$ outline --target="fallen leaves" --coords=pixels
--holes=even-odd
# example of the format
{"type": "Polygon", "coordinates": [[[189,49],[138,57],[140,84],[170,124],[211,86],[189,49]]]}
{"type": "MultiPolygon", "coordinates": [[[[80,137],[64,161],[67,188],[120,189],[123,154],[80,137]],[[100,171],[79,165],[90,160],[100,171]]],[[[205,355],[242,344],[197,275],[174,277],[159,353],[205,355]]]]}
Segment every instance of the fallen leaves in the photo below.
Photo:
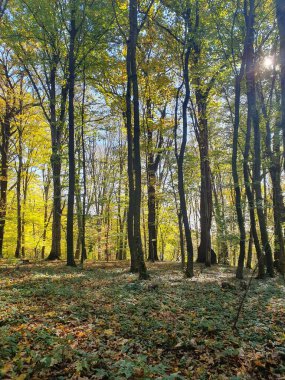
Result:
{"type": "Polygon", "coordinates": [[[51,265],[45,264],[28,268],[22,267],[17,271],[1,269],[0,285],[3,290],[0,297],[0,338],[1,346],[0,357],[1,379],[44,379],[49,378],[76,379],[140,379],[235,379],[250,379],[254,378],[279,379],[284,371],[284,345],[285,341],[284,326],[284,287],[278,279],[270,280],[266,285],[262,282],[255,282],[247,300],[239,324],[239,335],[235,335],[231,328],[241,292],[239,286],[234,286],[229,292],[220,287],[221,281],[232,282],[233,274],[217,267],[190,281],[185,281],[181,272],[177,271],[175,264],[156,264],[151,266],[152,284],[161,284],[153,289],[148,282],[139,282],[128,272],[128,268],[107,265],[102,269],[90,262],[86,270],[69,269],[59,263],[51,265]]]}

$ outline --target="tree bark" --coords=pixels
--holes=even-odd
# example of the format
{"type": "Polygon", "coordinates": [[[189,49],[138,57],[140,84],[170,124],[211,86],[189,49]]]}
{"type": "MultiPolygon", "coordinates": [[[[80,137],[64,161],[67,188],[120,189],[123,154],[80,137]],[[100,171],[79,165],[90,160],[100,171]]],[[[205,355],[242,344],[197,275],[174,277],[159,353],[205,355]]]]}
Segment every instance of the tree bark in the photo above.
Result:
{"type": "Polygon", "coordinates": [[[86,211],[87,189],[87,184],[86,161],[86,150],[84,136],[85,114],[85,106],[86,84],[86,69],[84,65],[83,76],[83,91],[82,98],[81,121],[81,137],[82,159],[82,165],[83,185],[83,189],[82,212],[82,222],[81,245],[81,265],[87,259],[86,238],[86,211]]]}
{"type": "Polygon", "coordinates": [[[20,258],[21,254],[22,236],[22,199],[21,188],[22,174],[23,166],[22,145],[22,134],[23,132],[21,126],[18,129],[18,140],[19,147],[18,158],[17,181],[16,187],[17,201],[17,242],[16,246],[15,255],[16,258],[20,258]]]}
{"type": "Polygon", "coordinates": [[[212,195],[211,174],[209,155],[209,144],[208,121],[207,109],[209,93],[215,81],[215,76],[212,77],[208,86],[201,78],[200,70],[201,58],[201,41],[199,35],[201,33],[200,28],[200,14],[199,1],[196,2],[195,25],[194,30],[196,35],[193,44],[193,62],[196,72],[194,74],[193,81],[195,88],[195,93],[198,115],[196,129],[196,134],[199,148],[200,160],[201,185],[200,194],[200,244],[198,250],[198,255],[197,262],[203,263],[207,266],[211,266],[211,228],[213,205],[212,195]]]}
{"type": "Polygon", "coordinates": [[[211,174],[209,158],[209,143],[208,132],[207,109],[207,98],[203,96],[200,89],[196,89],[196,100],[198,105],[199,125],[199,137],[198,141],[200,156],[201,187],[200,198],[200,228],[201,238],[198,253],[198,257],[197,262],[204,263],[209,267],[211,264],[211,233],[210,235],[212,216],[212,197],[211,174]]]}
{"type": "Polygon", "coordinates": [[[133,156],[133,143],[132,120],[132,114],[131,91],[131,79],[130,54],[130,49],[128,46],[126,64],[127,68],[127,80],[126,103],[126,118],[127,140],[127,149],[128,153],[127,157],[128,161],[128,202],[127,223],[128,243],[130,252],[131,260],[130,271],[133,273],[139,272],[138,271],[137,259],[135,253],[134,228],[134,185],[133,156]]]}
{"type": "Polygon", "coordinates": [[[147,139],[148,143],[147,156],[147,174],[148,196],[148,221],[149,249],[148,260],[154,262],[159,260],[157,252],[157,238],[156,215],[156,167],[153,148],[153,134],[152,125],[149,123],[152,117],[151,110],[151,100],[147,98],[147,139]]]}
{"type": "MultiPolygon", "coordinates": [[[[178,102],[179,90],[177,95],[175,113],[175,128],[174,132],[175,138],[175,152],[177,164],[178,174],[178,189],[180,204],[180,210],[182,217],[184,227],[184,231],[186,242],[187,261],[186,268],[186,276],[190,278],[194,276],[193,259],[193,246],[190,227],[187,211],[186,199],[185,195],[184,182],[184,175],[183,168],[186,145],[187,141],[188,121],[187,116],[189,100],[190,100],[189,68],[189,59],[191,50],[189,45],[185,52],[184,59],[183,76],[185,89],[185,93],[182,112],[183,112],[183,129],[181,146],[179,153],[177,146],[177,134],[178,122],[177,118],[178,108],[178,102]]],[[[185,17],[189,20],[189,15],[185,17]]],[[[188,8],[188,14],[190,11],[188,8]]]]}
{"type": "Polygon", "coordinates": [[[136,258],[139,275],[139,279],[146,279],[149,277],[147,271],[144,260],[144,256],[142,244],[140,224],[141,204],[141,166],[140,143],[140,127],[139,104],[139,94],[137,72],[136,52],[138,33],[138,5],[137,0],[130,0],[129,7],[129,24],[130,28],[129,33],[129,38],[127,47],[129,51],[129,61],[127,64],[129,67],[128,71],[131,75],[130,79],[131,81],[131,88],[133,96],[133,152],[134,190],[132,195],[133,199],[133,218],[134,254],[136,258]]]}
{"type": "MultiPolygon", "coordinates": [[[[284,240],[282,228],[282,221],[285,215],[283,197],[281,183],[281,170],[282,172],[281,163],[280,140],[280,127],[278,122],[275,124],[273,134],[270,125],[270,121],[271,109],[267,110],[266,103],[263,94],[261,86],[259,86],[259,95],[262,111],[266,125],[266,136],[265,140],[266,150],[266,155],[269,161],[269,169],[272,185],[273,211],[274,225],[274,265],[280,273],[284,273],[285,269],[285,253],[284,240]],[[273,141],[273,148],[272,145],[272,139],[273,141]]],[[[271,92],[269,104],[272,107],[271,97],[272,99],[272,92],[271,92]]],[[[275,79],[273,78],[272,91],[275,79]]]]}
{"type": "Polygon", "coordinates": [[[1,161],[0,184],[0,258],[4,257],[3,256],[3,246],[5,226],[6,219],[7,205],[7,197],[8,175],[8,156],[9,144],[11,133],[11,128],[9,112],[6,112],[5,118],[1,124],[1,133],[2,137],[1,146],[1,161]]]}
{"type": "Polygon", "coordinates": [[[22,221],[21,225],[22,229],[21,234],[22,239],[21,244],[21,257],[25,258],[26,254],[26,228],[25,230],[26,224],[26,208],[28,192],[28,187],[30,178],[29,175],[29,167],[26,167],[23,179],[23,200],[22,215],[21,219],[22,221]]]}
{"type": "Polygon", "coordinates": [[[284,171],[285,169],[285,4],[284,0],[276,0],[276,14],[280,40],[280,67],[281,71],[280,75],[281,83],[281,127],[283,138],[283,143],[284,171]]]}
{"type": "Polygon", "coordinates": [[[47,234],[47,230],[49,222],[50,217],[48,217],[48,203],[50,184],[50,170],[48,167],[46,176],[43,169],[43,173],[44,191],[43,197],[44,199],[44,212],[43,229],[42,241],[43,240],[41,251],[41,258],[43,259],[45,258],[46,242],[47,234]]]}
{"type": "Polygon", "coordinates": [[[254,134],[254,157],[253,180],[255,196],[255,202],[259,224],[260,227],[261,239],[266,261],[267,271],[270,276],[274,276],[273,261],[271,247],[269,241],[266,222],[263,207],[261,184],[261,150],[260,125],[259,116],[256,103],[256,89],[255,74],[254,51],[254,17],[255,0],[250,0],[249,5],[249,13],[246,17],[247,35],[247,44],[245,52],[246,56],[246,83],[247,91],[248,111],[248,115],[253,126],[254,134]]]}
{"type": "Polygon", "coordinates": [[[243,271],[245,256],[245,251],[246,233],[245,228],[244,217],[242,209],[241,192],[239,181],[238,169],[237,165],[238,139],[240,120],[240,108],[241,86],[241,82],[243,78],[244,74],[244,62],[242,62],[241,67],[240,73],[235,77],[235,110],[234,123],[233,140],[232,163],[232,172],[234,184],[235,196],[235,204],[240,236],[240,246],[238,264],[236,275],[237,278],[243,278],[243,271]]]}
{"type": "Polygon", "coordinates": [[[248,250],[247,257],[246,268],[251,269],[252,267],[252,251],[253,241],[252,230],[250,229],[248,245],[248,250]]]}
{"type": "Polygon", "coordinates": [[[76,35],[75,12],[75,1],[73,0],[71,3],[71,10],[70,29],[69,33],[70,37],[69,50],[69,102],[68,106],[69,126],[68,150],[69,166],[69,186],[68,195],[67,218],[67,227],[66,231],[67,235],[67,266],[76,266],[74,258],[74,233],[73,229],[74,221],[74,208],[75,186],[75,136],[74,113],[74,99],[75,77],[75,41],[76,35]]]}
{"type": "Polygon", "coordinates": [[[51,62],[52,67],[50,73],[50,123],[52,147],[51,163],[53,184],[53,210],[52,233],[52,241],[51,250],[47,260],[55,260],[60,259],[61,253],[61,212],[62,214],[61,205],[61,138],[62,130],[61,132],[64,117],[67,88],[62,94],[62,104],[61,115],[62,117],[59,121],[60,126],[58,123],[56,113],[56,58],[54,58],[54,63],[51,62]]]}

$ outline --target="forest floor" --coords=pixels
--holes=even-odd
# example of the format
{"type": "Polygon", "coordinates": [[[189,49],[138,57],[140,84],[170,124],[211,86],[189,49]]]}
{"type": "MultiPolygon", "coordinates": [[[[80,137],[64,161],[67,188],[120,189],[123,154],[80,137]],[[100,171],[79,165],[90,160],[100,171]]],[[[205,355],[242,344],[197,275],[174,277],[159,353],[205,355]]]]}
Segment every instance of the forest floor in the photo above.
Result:
{"type": "Polygon", "coordinates": [[[0,267],[0,379],[160,379],[285,379],[285,284],[282,278],[252,281],[236,330],[232,328],[239,304],[245,290],[234,277],[234,269],[220,266],[201,270],[201,266],[195,266],[196,277],[192,279],[185,279],[177,263],[161,263],[149,265],[151,281],[137,282],[137,276],[129,273],[127,263],[97,263],[87,262],[85,269],[67,268],[63,262],[16,265],[1,260],[0,267]]]}

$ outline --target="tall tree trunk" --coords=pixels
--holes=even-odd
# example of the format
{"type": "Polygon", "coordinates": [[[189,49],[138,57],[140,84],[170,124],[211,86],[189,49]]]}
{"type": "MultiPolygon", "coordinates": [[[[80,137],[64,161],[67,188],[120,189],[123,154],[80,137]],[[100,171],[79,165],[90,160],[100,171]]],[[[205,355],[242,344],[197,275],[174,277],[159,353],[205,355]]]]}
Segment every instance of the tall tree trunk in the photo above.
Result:
{"type": "MultiPolygon", "coordinates": [[[[178,221],[179,235],[180,246],[181,264],[182,270],[186,269],[185,268],[185,246],[184,242],[183,223],[183,219],[179,204],[178,203],[176,191],[174,184],[173,175],[172,170],[170,165],[170,176],[173,193],[176,209],[177,217],[178,221]]],[[[175,114],[175,118],[177,118],[177,108],[176,106],[175,114]]],[[[177,147],[176,149],[177,144],[175,144],[175,151],[177,151],[177,147]]],[[[177,99],[178,101],[178,96],[177,99]]]]}
{"type": "Polygon", "coordinates": [[[134,161],[133,159],[134,181],[133,206],[133,216],[134,246],[138,269],[140,279],[146,279],[149,277],[147,271],[144,260],[144,255],[142,245],[140,224],[141,204],[141,166],[140,143],[140,128],[139,105],[139,94],[137,72],[136,52],[138,33],[138,5],[137,0],[130,0],[129,7],[129,23],[130,29],[128,46],[129,54],[129,62],[131,74],[131,79],[133,99],[133,123],[134,127],[133,142],[134,161]]]}
{"type": "MultiPolygon", "coordinates": [[[[224,206],[223,194],[221,184],[219,184],[220,199],[219,200],[217,189],[218,185],[218,180],[213,178],[212,182],[212,186],[214,198],[215,211],[214,213],[216,222],[217,230],[217,234],[218,256],[218,262],[227,266],[228,262],[228,249],[226,239],[227,234],[226,227],[225,219],[224,206]]],[[[221,181],[220,177],[219,181],[221,181]]]]}
{"type": "Polygon", "coordinates": [[[130,50],[128,47],[127,54],[126,64],[127,68],[127,80],[126,103],[126,118],[127,140],[127,149],[128,153],[127,157],[128,161],[128,204],[127,223],[128,243],[130,252],[131,260],[130,272],[135,273],[139,270],[138,269],[137,259],[135,253],[134,228],[134,183],[133,160],[133,144],[132,121],[132,115],[131,92],[131,79],[130,54],[130,50]]]}
{"type": "Polygon", "coordinates": [[[56,66],[51,68],[50,77],[50,85],[51,91],[50,110],[50,124],[52,145],[51,166],[52,170],[53,188],[53,210],[52,233],[52,241],[51,250],[47,260],[55,260],[60,259],[61,253],[61,212],[62,214],[61,205],[61,136],[60,129],[61,127],[57,125],[56,108],[56,66]]]}
{"type": "Polygon", "coordinates": [[[77,235],[77,239],[75,253],[75,259],[79,260],[80,259],[80,255],[82,238],[82,209],[81,198],[79,181],[77,178],[79,178],[80,173],[77,174],[76,182],[75,191],[76,205],[77,225],[77,230],[78,228],[77,235]]]}
{"type": "MultiPolygon", "coordinates": [[[[249,107],[248,106],[247,117],[247,128],[246,132],[244,153],[243,170],[245,186],[246,194],[248,200],[250,219],[251,230],[255,246],[258,262],[258,278],[264,278],[264,263],[263,254],[261,249],[257,232],[255,216],[255,209],[254,192],[251,186],[251,182],[249,172],[249,158],[250,150],[251,130],[252,124],[251,120],[251,116],[249,107]]],[[[244,3],[244,10],[245,20],[247,28],[247,33],[245,39],[244,49],[245,63],[248,68],[248,47],[250,43],[249,36],[249,23],[247,5],[246,0],[244,3]]],[[[244,259],[243,257],[242,268],[244,265],[244,259]]],[[[241,264],[237,265],[241,267],[241,264]]]]}
{"type": "Polygon", "coordinates": [[[279,33],[280,41],[280,65],[281,71],[280,75],[281,81],[281,126],[283,138],[283,143],[284,171],[285,169],[285,4],[284,0],[276,0],[276,13],[279,33]]]}
{"type": "Polygon", "coordinates": [[[17,180],[16,188],[17,200],[17,242],[16,246],[15,255],[16,258],[20,258],[21,254],[22,234],[22,199],[21,190],[22,172],[23,166],[22,145],[22,130],[21,125],[18,130],[18,136],[19,142],[18,140],[19,148],[18,159],[17,180]]]}
{"type": "Polygon", "coordinates": [[[28,192],[28,187],[30,178],[29,177],[29,167],[25,167],[25,172],[23,178],[23,198],[22,211],[22,215],[21,219],[22,221],[21,225],[22,229],[21,234],[22,239],[21,244],[21,256],[24,258],[26,255],[26,235],[25,231],[26,223],[26,208],[28,192]]]}
{"type": "Polygon", "coordinates": [[[250,122],[252,122],[254,133],[254,157],[253,180],[255,196],[255,201],[261,236],[262,245],[265,253],[267,271],[270,276],[274,276],[273,261],[271,247],[269,241],[267,227],[263,207],[261,184],[261,150],[260,127],[259,116],[256,103],[256,92],[255,73],[254,50],[254,24],[255,0],[250,0],[249,14],[244,17],[246,17],[247,33],[247,44],[245,52],[246,56],[246,81],[247,91],[248,111],[250,122]]]}
{"type": "Polygon", "coordinates": [[[82,160],[82,166],[83,184],[83,188],[82,211],[82,221],[81,244],[81,265],[87,259],[86,240],[86,206],[87,190],[87,186],[86,163],[86,151],[84,135],[85,115],[85,106],[86,84],[86,69],[84,65],[83,76],[83,89],[82,98],[81,121],[81,138],[82,160]]]}
{"type": "Polygon", "coordinates": [[[244,218],[242,210],[241,191],[239,181],[238,169],[237,164],[238,140],[239,129],[240,119],[240,108],[241,86],[241,82],[244,75],[244,62],[242,62],[240,73],[235,77],[235,112],[234,123],[233,140],[232,163],[232,172],[234,184],[235,196],[235,204],[240,236],[240,248],[239,253],[238,266],[236,276],[238,278],[243,278],[243,271],[245,256],[245,250],[246,234],[245,227],[244,218]]]}
{"type": "MultiPolygon", "coordinates": [[[[255,215],[255,207],[254,194],[251,188],[251,182],[249,174],[248,161],[248,154],[244,153],[244,160],[243,167],[245,186],[246,194],[248,202],[250,218],[250,229],[252,234],[256,252],[258,263],[258,278],[263,278],[265,274],[264,269],[264,260],[263,255],[258,236],[255,215]]],[[[248,131],[246,135],[246,141],[248,141],[248,144],[246,142],[246,146],[248,145],[248,150],[250,147],[250,132],[251,128],[249,127],[248,131]]],[[[242,268],[244,265],[244,258],[243,260],[242,268]]],[[[241,265],[239,262],[238,266],[241,265]]],[[[247,149],[245,148],[245,153],[247,149]]],[[[237,277],[240,278],[242,277],[237,277]]]]}
{"type": "Polygon", "coordinates": [[[271,165],[270,172],[273,188],[273,205],[274,227],[274,247],[275,245],[274,254],[274,259],[275,265],[280,273],[284,274],[285,270],[285,253],[284,240],[282,228],[282,217],[284,204],[283,203],[283,199],[281,185],[281,168],[280,159],[277,157],[274,158],[274,163],[271,165]]]}
{"type": "Polygon", "coordinates": [[[124,240],[124,220],[125,210],[124,208],[123,215],[122,217],[122,192],[123,170],[124,162],[123,158],[122,141],[122,137],[120,131],[119,132],[119,169],[118,188],[117,205],[118,203],[117,210],[117,234],[116,255],[116,259],[119,260],[123,260],[124,240]]]}
{"type": "MultiPolygon", "coordinates": [[[[258,278],[263,278],[265,274],[264,269],[264,260],[262,251],[260,245],[257,231],[255,215],[255,209],[254,192],[251,186],[251,182],[249,170],[249,161],[251,134],[251,129],[252,125],[249,107],[248,106],[247,117],[247,127],[246,131],[244,152],[243,169],[244,181],[245,185],[246,195],[248,202],[250,218],[250,227],[256,251],[257,258],[258,262],[258,278]]],[[[245,256],[239,256],[237,275],[238,278],[242,278],[245,256]]],[[[244,49],[245,63],[247,63],[248,58],[247,54],[248,44],[248,31],[245,40],[244,49]]],[[[246,22],[247,24],[247,10],[246,3],[245,1],[244,15],[245,13],[246,22]]]]}
{"type": "Polygon", "coordinates": [[[127,230],[127,222],[126,224],[127,218],[127,207],[125,207],[123,220],[122,225],[123,238],[122,243],[122,259],[125,260],[126,260],[127,254],[127,237],[128,239],[127,230]]]}
{"type": "Polygon", "coordinates": [[[158,261],[157,246],[157,237],[156,214],[156,172],[154,155],[153,138],[153,134],[152,125],[150,121],[152,117],[151,108],[151,100],[147,98],[147,139],[148,143],[147,156],[147,174],[148,196],[148,224],[149,246],[149,251],[148,260],[153,262],[158,261]]]}
{"type": "MultiPolygon", "coordinates": [[[[250,218],[250,226],[255,246],[258,262],[258,278],[263,278],[265,273],[264,272],[264,263],[263,254],[260,245],[257,230],[255,216],[255,210],[254,193],[251,187],[251,181],[249,173],[249,163],[248,165],[249,159],[250,148],[251,132],[251,120],[249,111],[248,109],[247,116],[247,127],[245,139],[244,157],[243,166],[243,171],[244,179],[246,194],[248,202],[250,218]]],[[[239,256],[238,269],[242,267],[241,276],[237,271],[237,277],[242,278],[245,257],[241,258],[239,256]]]]}
{"type": "Polygon", "coordinates": [[[0,190],[0,258],[4,257],[3,256],[3,246],[5,226],[6,219],[7,205],[7,197],[8,175],[8,153],[11,130],[10,118],[8,114],[6,114],[4,119],[1,125],[1,133],[2,137],[1,146],[1,155],[0,190]]]}
{"type": "Polygon", "coordinates": [[[209,267],[211,264],[211,233],[210,235],[212,216],[212,197],[211,174],[209,158],[209,141],[208,132],[207,109],[207,99],[201,93],[201,88],[196,91],[196,97],[198,106],[199,122],[199,137],[198,141],[200,156],[201,187],[200,198],[200,229],[201,237],[198,252],[198,258],[197,262],[204,263],[209,267]]]}
{"type": "Polygon", "coordinates": [[[180,203],[180,208],[183,222],[184,226],[184,231],[186,242],[187,257],[186,272],[186,276],[190,278],[194,276],[193,259],[193,246],[192,242],[191,233],[187,211],[184,184],[183,162],[181,159],[178,163],[178,188],[180,203]]]}
{"type": "Polygon", "coordinates": [[[76,204],[77,234],[77,238],[75,252],[75,259],[78,260],[80,259],[81,244],[82,238],[82,211],[81,190],[80,180],[81,172],[81,157],[80,152],[81,154],[81,130],[76,136],[76,138],[75,157],[77,154],[77,165],[76,170],[77,172],[75,178],[75,196],[76,204]]]}
{"type": "Polygon", "coordinates": [[[43,169],[43,173],[44,191],[43,197],[44,199],[44,212],[43,231],[42,240],[43,240],[42,244],[41,253],[41,258],[43,259],[45,258],[46,242],[47,234],[47,230],[49,222],[50,217],[48,217],[48,203],[50,184],[50,170],[48,167],[46,176],[43,169]]]}
{"type": "Polygon", "coordinates": [[[181,262],[182,270],[186,269],[185,268],[185,249],[184,242],[183,225],[183,220],[182,215],[180,211],[178,211],[178,217],[179,235],[180,246],[181,256],[181,262]]]}
{"type": "MultiPolygon", "coordinates": [[[[186,145],[187,141],[188,123],[187,117],[188,107],[190,96],[189,73],[189,68],[190,46],[188,46],[185,53],[184,58],[183,76],[185,89],[185,95],[183,103],[183,129],[181,146],[179,153],[177,146],[178,110],[178,99],[180,88],[178,91],[176,100],[175,115],[175,128],[174,132],[175,136],[175,152],[177,164],[178,174],[178,189],[180,204],[180,210],[182,217],[184,227],[184,231],[186,242],[187,259],[186,272],[186,276],[190,278],[194,276],[193,259],[193,247],[190,226],[188,217],[184,185],[184,175],[183,168],[186,145]]],[[[188,8],[188,12],[190,16],[190,11],[188,8]]],[[[186,16],[188,20],[190,18],[186,16]]]]}
{"type": "MultiPolygon", "coordinates": [[[[262,111],[266,124],[266,136],[265,140],[266,150],[266,154],[269,160],[269,169],[272,185],[273,210],[274,224],[274,264],[280,273],[284,273],[285,269],[285,253],[284,240],[282,228],[282,221],[285,215],[285,212],[283,198],[281,183],[281,170],[282,172],[281,163],[280,140],[280,129],[279,122],[275,123],[273,135],[270,126],[270,120],[271,110],[268,111],[266,105],[261,86],[259,86],[259,95],[262,111]],[[272,147],[272,134],[273,136],[273,150],[272,147]]],[[[270,109],[272,106],[272,93],[271,91],[270,100],[270,109]]],[[[274,86],[274,81],[272,84],[272,91],[274,86]]]]}
{"type": "Polygon", "coordinates": [[[69,52],[69,102],[68,106],[69,126],[68,152],[69,164],[69,186],[68,195],[67,218],[67,227],[66,231],[67,235],[67,266],[76,266],[74,258],[74,233],[73,229],[74,221],[74,208],[75,186],[75,137],[74,114],[74,99],[75,77],[75,40],[76,36],[75,13],[75,0],[72,0],[71,5],[70,3],[71,9],[70,29],[69,33],[70,37],[69,52]]]}

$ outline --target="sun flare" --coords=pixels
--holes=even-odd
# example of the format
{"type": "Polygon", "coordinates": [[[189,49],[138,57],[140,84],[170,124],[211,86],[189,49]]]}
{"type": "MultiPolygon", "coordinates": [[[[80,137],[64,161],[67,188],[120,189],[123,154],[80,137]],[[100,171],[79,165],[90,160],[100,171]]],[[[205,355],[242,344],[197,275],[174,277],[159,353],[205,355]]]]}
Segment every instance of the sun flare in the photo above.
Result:
{"type": "Polygon", "coordinates": [[[268,69],[272,68],[272,67],[274,63],[274,58],[271,56],[266,56],[263,61],[263,64],[264,68],[268,69]]]}

